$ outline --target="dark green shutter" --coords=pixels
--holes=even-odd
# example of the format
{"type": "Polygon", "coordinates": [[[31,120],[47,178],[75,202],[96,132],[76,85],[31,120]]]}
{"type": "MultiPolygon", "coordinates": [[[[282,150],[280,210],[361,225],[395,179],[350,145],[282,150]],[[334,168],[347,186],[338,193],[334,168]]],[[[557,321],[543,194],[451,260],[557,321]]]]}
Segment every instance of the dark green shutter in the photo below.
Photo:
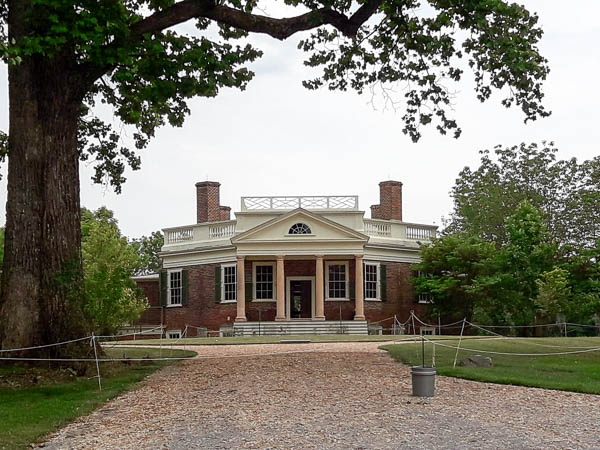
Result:
{"type": "Polygon", "coordinates": [[[221,267],[222,266],[219,265],[215,266],[215,287],[214,285],[215,291],[215,302],[220,304],[221,300],[221,267]]]}
{"type": "Polygon", "coordinates": [[[253,291],[252,293],[253,288],[252,281],[246,281],[245,284],[245,300],[247,301],[251,301],[253,296],[253,291]]]}
{"type": "Polygon", "coordinates": [[[168,275],[166,270],[159,271],[159,291],[160,299],[159,304],[162,306],[167,306],[168,280],[168,275]]]}
{"type": "Polygon", "coordinates": [[[387,274],[386,265],[381,263],[379,267],[380,271],[380,297],[381,301],[386,301],[387,299],[387,274]]]}
{"type": "Polygon", "coordinates": [[[353,281],[349,281],[348,286],[349,284],[349,292],[347,296],[350,300],[355,300],[355,282],[353,281]]]}
{"type": "Polygon", "coordinates": [[[188,280],[188,270],[183,269],[185,270],[182,270],[182,305],[184,306],[188,305],[188,290],[189,292],[188,285],[189,285],[188,280]]]}

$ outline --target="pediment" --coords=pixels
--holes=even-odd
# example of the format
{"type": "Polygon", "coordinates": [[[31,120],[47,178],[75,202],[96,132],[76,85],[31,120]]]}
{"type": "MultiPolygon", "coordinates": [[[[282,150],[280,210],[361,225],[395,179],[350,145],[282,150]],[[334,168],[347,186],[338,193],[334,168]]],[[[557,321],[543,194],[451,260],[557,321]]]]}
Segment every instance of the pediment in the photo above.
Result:
{"type": "Polygon", "coordinates": [[[268,221],[242,233],[231,239],[232,243],[269,242],[298,242],[337,241],[360,242],[367,242],[369,238],[365,235],[352,229],[340,224],[303,209],[299,208],[274,219],[268,221]],[[293,231],[306,231],[306,229],[297,224],[302,224],[310,229],[310,234],[294,234],[293,231]]]}

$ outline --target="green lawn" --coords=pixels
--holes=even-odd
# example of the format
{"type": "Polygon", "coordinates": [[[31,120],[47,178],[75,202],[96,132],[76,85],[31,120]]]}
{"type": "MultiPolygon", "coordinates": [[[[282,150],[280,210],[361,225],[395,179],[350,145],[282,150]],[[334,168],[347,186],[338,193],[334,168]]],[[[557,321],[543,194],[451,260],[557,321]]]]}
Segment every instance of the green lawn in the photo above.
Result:
{"type": "Polygon", "coordinates": [[[198,338],[170,339],[139,339],[135,341],[118,341],[118,344],[137,345],[162,345],[167,347],[174,344],[178,346],[191,345],[235,345],[258,344],[278,343],[282,340],[309,340],[312,342],[385,342],[401,338],[404,336],[382,335],[356,335],[335,334],[331,335],[293,335],[271,336],[248,336],[209,338],[198,338]]]}
{"type": "MultiPolygon", "coordinates": [[[[161,361],[157,362],[123,363],[100,363],[100,370],[102,378],[102,391],[99,392],[97,378],[89,378],[95,374],[95,365],[92,365],[85,376],[79,376],[70,369],[64,370],[34,369],[15,366],[0,366],[0,448],[4,449],[23,448],[78,417],[92,411],[110,399],[131,388],[151,373],[164,366],[173,362],[161,361]]],[[[159,357],[159,349],[106,349],[106,356],[118,358],[125,356],[130,358],[159,357]]],[[[162,351],[162,357],[177,357],[194,356],[195,352],[175,351],[162,351]]]]}
{"type": "MultiPolygon", "coordinates": [[[[479,368],[453,367],[456,349],[441,346],[442,344],[455,347],[459,344],[457,338],[436,341],[441,345],[435,345],[435,364],[438,374],[480,381],[527,386],[596,394],[600,394],[600,349],[592,352],[567,355],[537,356],[495,355],[483,352],[520,353],[533,354],[576,351],[583,350],[587,347],[600,347],[600,337],[589,337],[585,338],[535,338],[488,340],[480,339],[463,339],[461,347],[479,351],[459,350],[458,361],[470,355],[479,354],[492,357],[493,368],[479,368]]],[[[382,346],[398,361],[410,365],[422,365],[421,343],[406,344],[382,346]]],[[[425,365],[431,365],[433,356],[433,344],[425,342],[425,365]]]]}

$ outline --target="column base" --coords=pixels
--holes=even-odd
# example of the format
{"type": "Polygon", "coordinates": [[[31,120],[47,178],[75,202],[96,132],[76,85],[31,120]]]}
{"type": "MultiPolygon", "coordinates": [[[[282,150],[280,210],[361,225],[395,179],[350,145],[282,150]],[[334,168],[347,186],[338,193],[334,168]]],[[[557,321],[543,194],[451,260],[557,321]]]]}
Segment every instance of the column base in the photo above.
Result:
{"type": "Polygon", "coordinates": [[[240,317],[236,317],[235,319],[235,322],[246,322],[247,320],[248,319],[244,316],[240,317]]]}
{"type": "Polygon", "coordinates": [[[325,317],[323,316],[316,316],[311,319],[314,321],[324,321],[325,319],[325,317]]]}
{"type": "Polygon", "coordinates": [[[287,318],[285,317],[277,317],[276,316],[275,321],[287,321],[287,318]]]}
{"type": "Polygon", "coordinates": [[[362,321],[366,320],[366,317],[363,315],[355,315],[354,320],[355,320],[359,321],[358,320],[362,321]]]}

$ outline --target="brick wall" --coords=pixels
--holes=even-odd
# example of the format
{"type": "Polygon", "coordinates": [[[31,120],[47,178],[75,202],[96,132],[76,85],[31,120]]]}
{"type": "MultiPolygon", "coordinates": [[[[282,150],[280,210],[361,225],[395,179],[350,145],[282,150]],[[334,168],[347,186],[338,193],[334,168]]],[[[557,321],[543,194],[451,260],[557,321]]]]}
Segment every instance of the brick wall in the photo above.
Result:
{"type": "Polygon", "coordinates": [[[161,321],[161,312],[159,294],[159,282],[157,278],[156,280],[137,280],[136,283],[138,287],[142,290],[148,301],[150,308],[143,312],[140,318],[136,323],[138,325],[160,325],[161,321]]]}
{"type": "MultiPolygon", "coordinates": [[[[237,311],[236,303],[220,304],[215,299],[215,267],[220,267],[219,263],[185,268],[188,272],[188,302],[186,306],[164,308],[164,322],[167,330],[184,330],[186,325],[205,327],[211,330],[218,330],[221,325],[234,323],[237,311]]],[[[414,303],[413,289],[410,280],[411,274],[410,263],[392,263],[386,262],[386,276],[387,296],[384,302],[364,301],[365,316],[369,322],[376,322],[397,315],[400,321],[406,320],[413,309],[418,316],[424,316],[426,305],[414,303]]],[[[326,320],[340,320],[340,310],[342,320],[353,320],[355,312],[355,299],[348,301],[324,301],[324,309],[326,320]]],[[[274,321],[276,313],[276,302],[246,302],[246,317],[250,321],[274,321]]],[[[285,260],[285,276],[315,276],[315,260],[285,260]]],[[[138,281],[138,285],[146,292],[151,305],[159,305],[158,281],[138,281]]],[[[160,324],[160,307],[144,312],[142,324],[160,324]]],[[[252,278],[252,261],[245,261],[245,280],[247,284],[252,278]]],[[[349,261],[349,281],[354,285],[355,275],[355,264],[353,258],[349,261]]],[[[189,336],[195,336],[195,329],[188,329],[189,336]]],[[[383,327],[391,327],[391,321],[383,323],[383,327]]]]}

